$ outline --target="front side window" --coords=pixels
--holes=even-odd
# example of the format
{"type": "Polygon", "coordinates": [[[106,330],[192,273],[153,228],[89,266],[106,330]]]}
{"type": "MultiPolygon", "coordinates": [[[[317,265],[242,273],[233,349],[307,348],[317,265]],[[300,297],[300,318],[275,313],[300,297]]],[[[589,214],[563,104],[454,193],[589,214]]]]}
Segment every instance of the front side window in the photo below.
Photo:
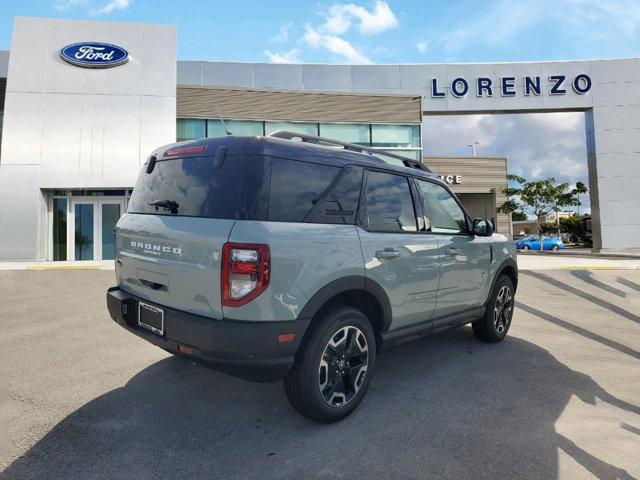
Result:
{"type": "Polygon", "coordinates": [[[463,233],[468,232],[466,218],[463,211],[449,191],[440,185],[431,182],[420,180],[415,181],[422,195],[424,212],[425,212],[427,223],[426,230],[435,233],[463,233]]]}
{"type": "Polygon", "coordinates": [[[368,173],[367,178],[365,204],[365,225],[368,230],[379,232],[393,232],[416,231],[416,219],[408,179],[403,176],[372,171],[368,173]]]}
{"type": "Polygon", "coordinates": [[[294,222],[302,222],[328,187],[340,172],[340,168],[331,166],[277,158],[273,158],[271,164],[271,177],[268,218],[271,221],[294,222]]]}

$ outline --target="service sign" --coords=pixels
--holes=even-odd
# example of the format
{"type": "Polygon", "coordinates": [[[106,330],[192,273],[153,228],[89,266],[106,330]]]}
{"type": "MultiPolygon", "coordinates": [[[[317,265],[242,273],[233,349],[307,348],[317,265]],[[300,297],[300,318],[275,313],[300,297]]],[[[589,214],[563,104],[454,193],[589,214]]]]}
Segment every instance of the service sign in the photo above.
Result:
{"type": "Polygon", "coordinates": [[[60,55],[63,60],[74,65],[87,68],[105,68],[114,67],[126,63],[129,58],[129,54],[124,48],[111,44],[96,42],[83,42],[73,44],[66,46],[60,50],[60,55]]]}

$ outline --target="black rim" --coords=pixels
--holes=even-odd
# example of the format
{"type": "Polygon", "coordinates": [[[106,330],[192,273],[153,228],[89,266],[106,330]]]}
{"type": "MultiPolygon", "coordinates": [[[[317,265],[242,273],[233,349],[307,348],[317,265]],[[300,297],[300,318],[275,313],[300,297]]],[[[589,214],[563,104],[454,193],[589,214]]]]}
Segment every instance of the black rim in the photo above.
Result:
{"type": "Polygon", "coordinates": [[[499,291],[497,296],[494,308],[494,323],[495,329],[498,334],[504,333],[508,327],[511,319],[511,314],[513,307],[513,303],[511,291],[508,286],[504,285],[499,291]]]}
{"type": "Polygon", "coordinates": [[[368,344],[365,336],[361,330],[353,326],[347,326],[339,329],[329,340],[320,359],[318,379],[320,391],[325,402],[332,407],[344,406],[352,400],[358,392],[363,384],[366,376],[369,361],[368,344]]]}

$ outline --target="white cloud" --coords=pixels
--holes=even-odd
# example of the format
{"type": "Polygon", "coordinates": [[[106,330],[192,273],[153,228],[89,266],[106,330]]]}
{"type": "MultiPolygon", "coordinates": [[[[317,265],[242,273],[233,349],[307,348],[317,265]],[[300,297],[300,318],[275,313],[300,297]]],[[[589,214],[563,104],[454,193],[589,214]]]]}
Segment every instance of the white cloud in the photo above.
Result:
{"type": "Polygon", "coordinates": [[[360,33],[367,34],[376,34],[394,28],[398,25],[398,21],[395,15],[385,1],[378,0],[375,2],[372,12],[363,7],[351,3],[347,4],[337,4],[330,7],[329,11],[325,16],[326,20],[322,28],[326,33],[339,35],[345,33],[350,29],[353,19],[358,23],[357,28],[360,33]]]}
{"type": "Polygon", "coordinates": [[[300,50],[295,48],[287,52],[272,52],[268,50],[265,53],[269,59],[270,63],[298,63],[300,62],[299,58],[300,50]]]}
{"type": "Polygon", "coordinates": [[[303,39],[310,45],[315,48],[323,48],[334,54],[343,57],[347,62],[359,64],[368,64],[372,63],[370,59],[361,53],[346,40],[335,35],[322,33],[315,29],[309,24],[307,24],[305,33],[303,39]]]}
{"type": "Polygon", "coordinates": [[[59,11],[82,10],[92,16],[110,13],[117,10],[124,10],[130,6],[130,0],[111,0],[107,1],[85,0],[57,0],[54,4],[54,9],[59,11]]]}
{"type": "MultiPolygon", "coordinates": [[[[324,22],[318,25],[307,22],[302,40],[314,48],[320,48],[330,52],[347,62],[358,64],[371,64],[372,60],[359,50],[348,40],[343,35],[349,33],[354,26],[358,33],[366,35],[377,34],[396,27],[399,22],[386,1],[377,0],[371,9],[351,3],[334,4],[324,15],[324,22]]],[[[373,50],[377,53],[385,52],[387,47],[379,46],[373,50]]]]}
{"type": "Polygon", "coordinates": [[[272,42],[280,43],[284,43],[288,41],[289,37],[289,32],[292,27],[292,22],[288,22],[283,24],[279,27],[278,32],[275,36],[271,38],[272,42]]]}
{"type": "Polygon", "coordinates": [[[429,42],[425,40],[423,40],[418,42],[417,41],[416,46],[417,50],[422,54],[426,54],[429,48],[429,42]]]}
{"type": "Polygon", "coordinates": [[[107,14],[115,10],[120,10],[125,9],[129,7],[129,0],[112,0],[107,2],[103,7],[99,9],[99,13],[107,14]]]}

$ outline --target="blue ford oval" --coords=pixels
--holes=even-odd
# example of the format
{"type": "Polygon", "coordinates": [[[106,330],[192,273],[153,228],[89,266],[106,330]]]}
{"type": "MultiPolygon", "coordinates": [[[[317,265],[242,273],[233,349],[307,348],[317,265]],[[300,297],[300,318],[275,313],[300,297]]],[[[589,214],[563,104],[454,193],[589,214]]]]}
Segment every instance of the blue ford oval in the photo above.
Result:
{"type": "Polygon", "coordinates": [[[67,62],[77,66],[91,68],[106,68],[120,65],[128,61],[129,57],[127,50],[116,45],[106,43],[94,42],[82,42],[66,46],[60,50],[60,57],[67,62]]]}

